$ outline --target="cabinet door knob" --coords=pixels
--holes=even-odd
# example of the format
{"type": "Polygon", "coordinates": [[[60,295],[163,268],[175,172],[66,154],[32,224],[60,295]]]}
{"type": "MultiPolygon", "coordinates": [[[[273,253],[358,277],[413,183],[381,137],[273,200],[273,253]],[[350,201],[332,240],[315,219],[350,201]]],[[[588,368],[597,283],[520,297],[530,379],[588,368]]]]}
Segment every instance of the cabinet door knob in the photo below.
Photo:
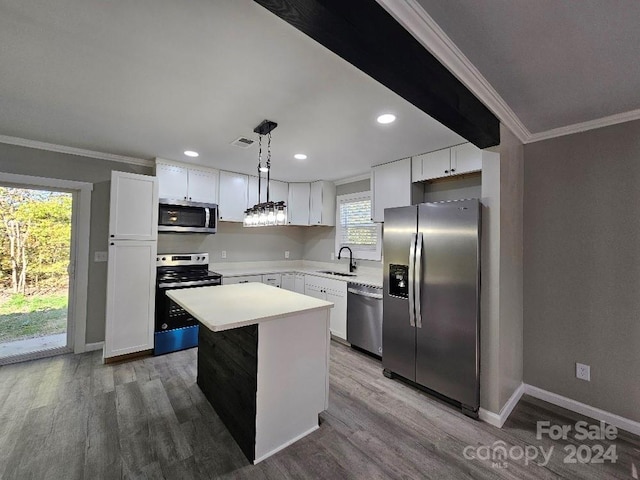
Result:
{"type": "Polygon", "coordinates": [[[184,200],[187,200],[187,196],[184,196],[184,200]]]}
{"type": "Polygon", "coordinates": [[[445,173],[449,173],[449,170],[445,170],[444,174],[445,173]]]}
{"type": "Polygon", "coordinates": [[[114,234],[111,234],[110,237],[113,238],[114,236],[114,234]]]}
{"type": "Polygon", "coordinates": [[[189,200],[192,200],[192,197],[189,197],[189,200]]]}
{"type": "Polygon", "coordinates": [[[455,173],[455,169],[451,169],[452,174],[454,171],[455,173]]]}

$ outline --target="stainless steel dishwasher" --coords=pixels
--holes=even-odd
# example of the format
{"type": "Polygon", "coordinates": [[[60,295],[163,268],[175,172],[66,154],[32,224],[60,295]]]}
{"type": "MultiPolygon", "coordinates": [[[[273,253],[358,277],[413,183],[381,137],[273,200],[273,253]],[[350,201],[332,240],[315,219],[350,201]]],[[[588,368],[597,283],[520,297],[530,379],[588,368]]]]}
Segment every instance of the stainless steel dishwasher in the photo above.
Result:
{"type": "Polygon", "coordinates": [[[383,301],[382,288],[362,285],[354,283],[348,283],[347,310],[347,340],[351,345],[366,351],[379,357],[382,357],[382,339],[383,301]]]}

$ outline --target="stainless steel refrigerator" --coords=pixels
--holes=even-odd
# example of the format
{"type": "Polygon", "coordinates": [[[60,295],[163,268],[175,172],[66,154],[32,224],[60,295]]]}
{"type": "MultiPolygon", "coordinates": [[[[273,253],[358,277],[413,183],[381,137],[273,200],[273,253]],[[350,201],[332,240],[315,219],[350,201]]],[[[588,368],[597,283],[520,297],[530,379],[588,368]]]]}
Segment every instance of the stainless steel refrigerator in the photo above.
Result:
{"type": "Polygon", "coordinates": [[[385,210],[383,242],[384,273],[383,292],[383,350],[382,363],[386,377],[399,376],[431,391],[459,406],[466,415],[476,417],[479,406],[479,309],[480,287],[480,202],[476,199],[424,204],[385,210]]]}

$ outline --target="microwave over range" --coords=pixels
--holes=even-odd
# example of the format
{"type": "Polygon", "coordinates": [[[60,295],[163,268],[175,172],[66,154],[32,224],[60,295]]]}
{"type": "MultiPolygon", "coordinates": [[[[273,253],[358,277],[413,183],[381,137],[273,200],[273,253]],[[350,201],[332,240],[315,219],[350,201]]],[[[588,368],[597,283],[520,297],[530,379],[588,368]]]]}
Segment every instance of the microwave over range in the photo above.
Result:
{"type": "Polygon", "coordinates": [[[218,220],[218,205],[214,204],[177,200],[159,199],[158,232],[192,233],[206,233],[211,234],[216,233],[218,220]]]}

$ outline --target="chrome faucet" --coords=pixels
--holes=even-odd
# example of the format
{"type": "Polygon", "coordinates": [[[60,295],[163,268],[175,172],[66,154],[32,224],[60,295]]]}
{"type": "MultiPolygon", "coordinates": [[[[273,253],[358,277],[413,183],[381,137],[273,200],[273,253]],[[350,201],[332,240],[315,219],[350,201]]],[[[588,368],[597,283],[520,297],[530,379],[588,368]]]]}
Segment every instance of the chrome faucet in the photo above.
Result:
{"type": "Polygon", "coordinates": [[[356,265],[353,259],[353,253],[350,247],[346,246],[344,246],[340,248],[338,255],[338,260],[342,259],[341,258],[341,253],[343,249],[347,249],[349,252],[350,257],[349,258],[349,272],[354,272],[356,269],[356,265]]]}

